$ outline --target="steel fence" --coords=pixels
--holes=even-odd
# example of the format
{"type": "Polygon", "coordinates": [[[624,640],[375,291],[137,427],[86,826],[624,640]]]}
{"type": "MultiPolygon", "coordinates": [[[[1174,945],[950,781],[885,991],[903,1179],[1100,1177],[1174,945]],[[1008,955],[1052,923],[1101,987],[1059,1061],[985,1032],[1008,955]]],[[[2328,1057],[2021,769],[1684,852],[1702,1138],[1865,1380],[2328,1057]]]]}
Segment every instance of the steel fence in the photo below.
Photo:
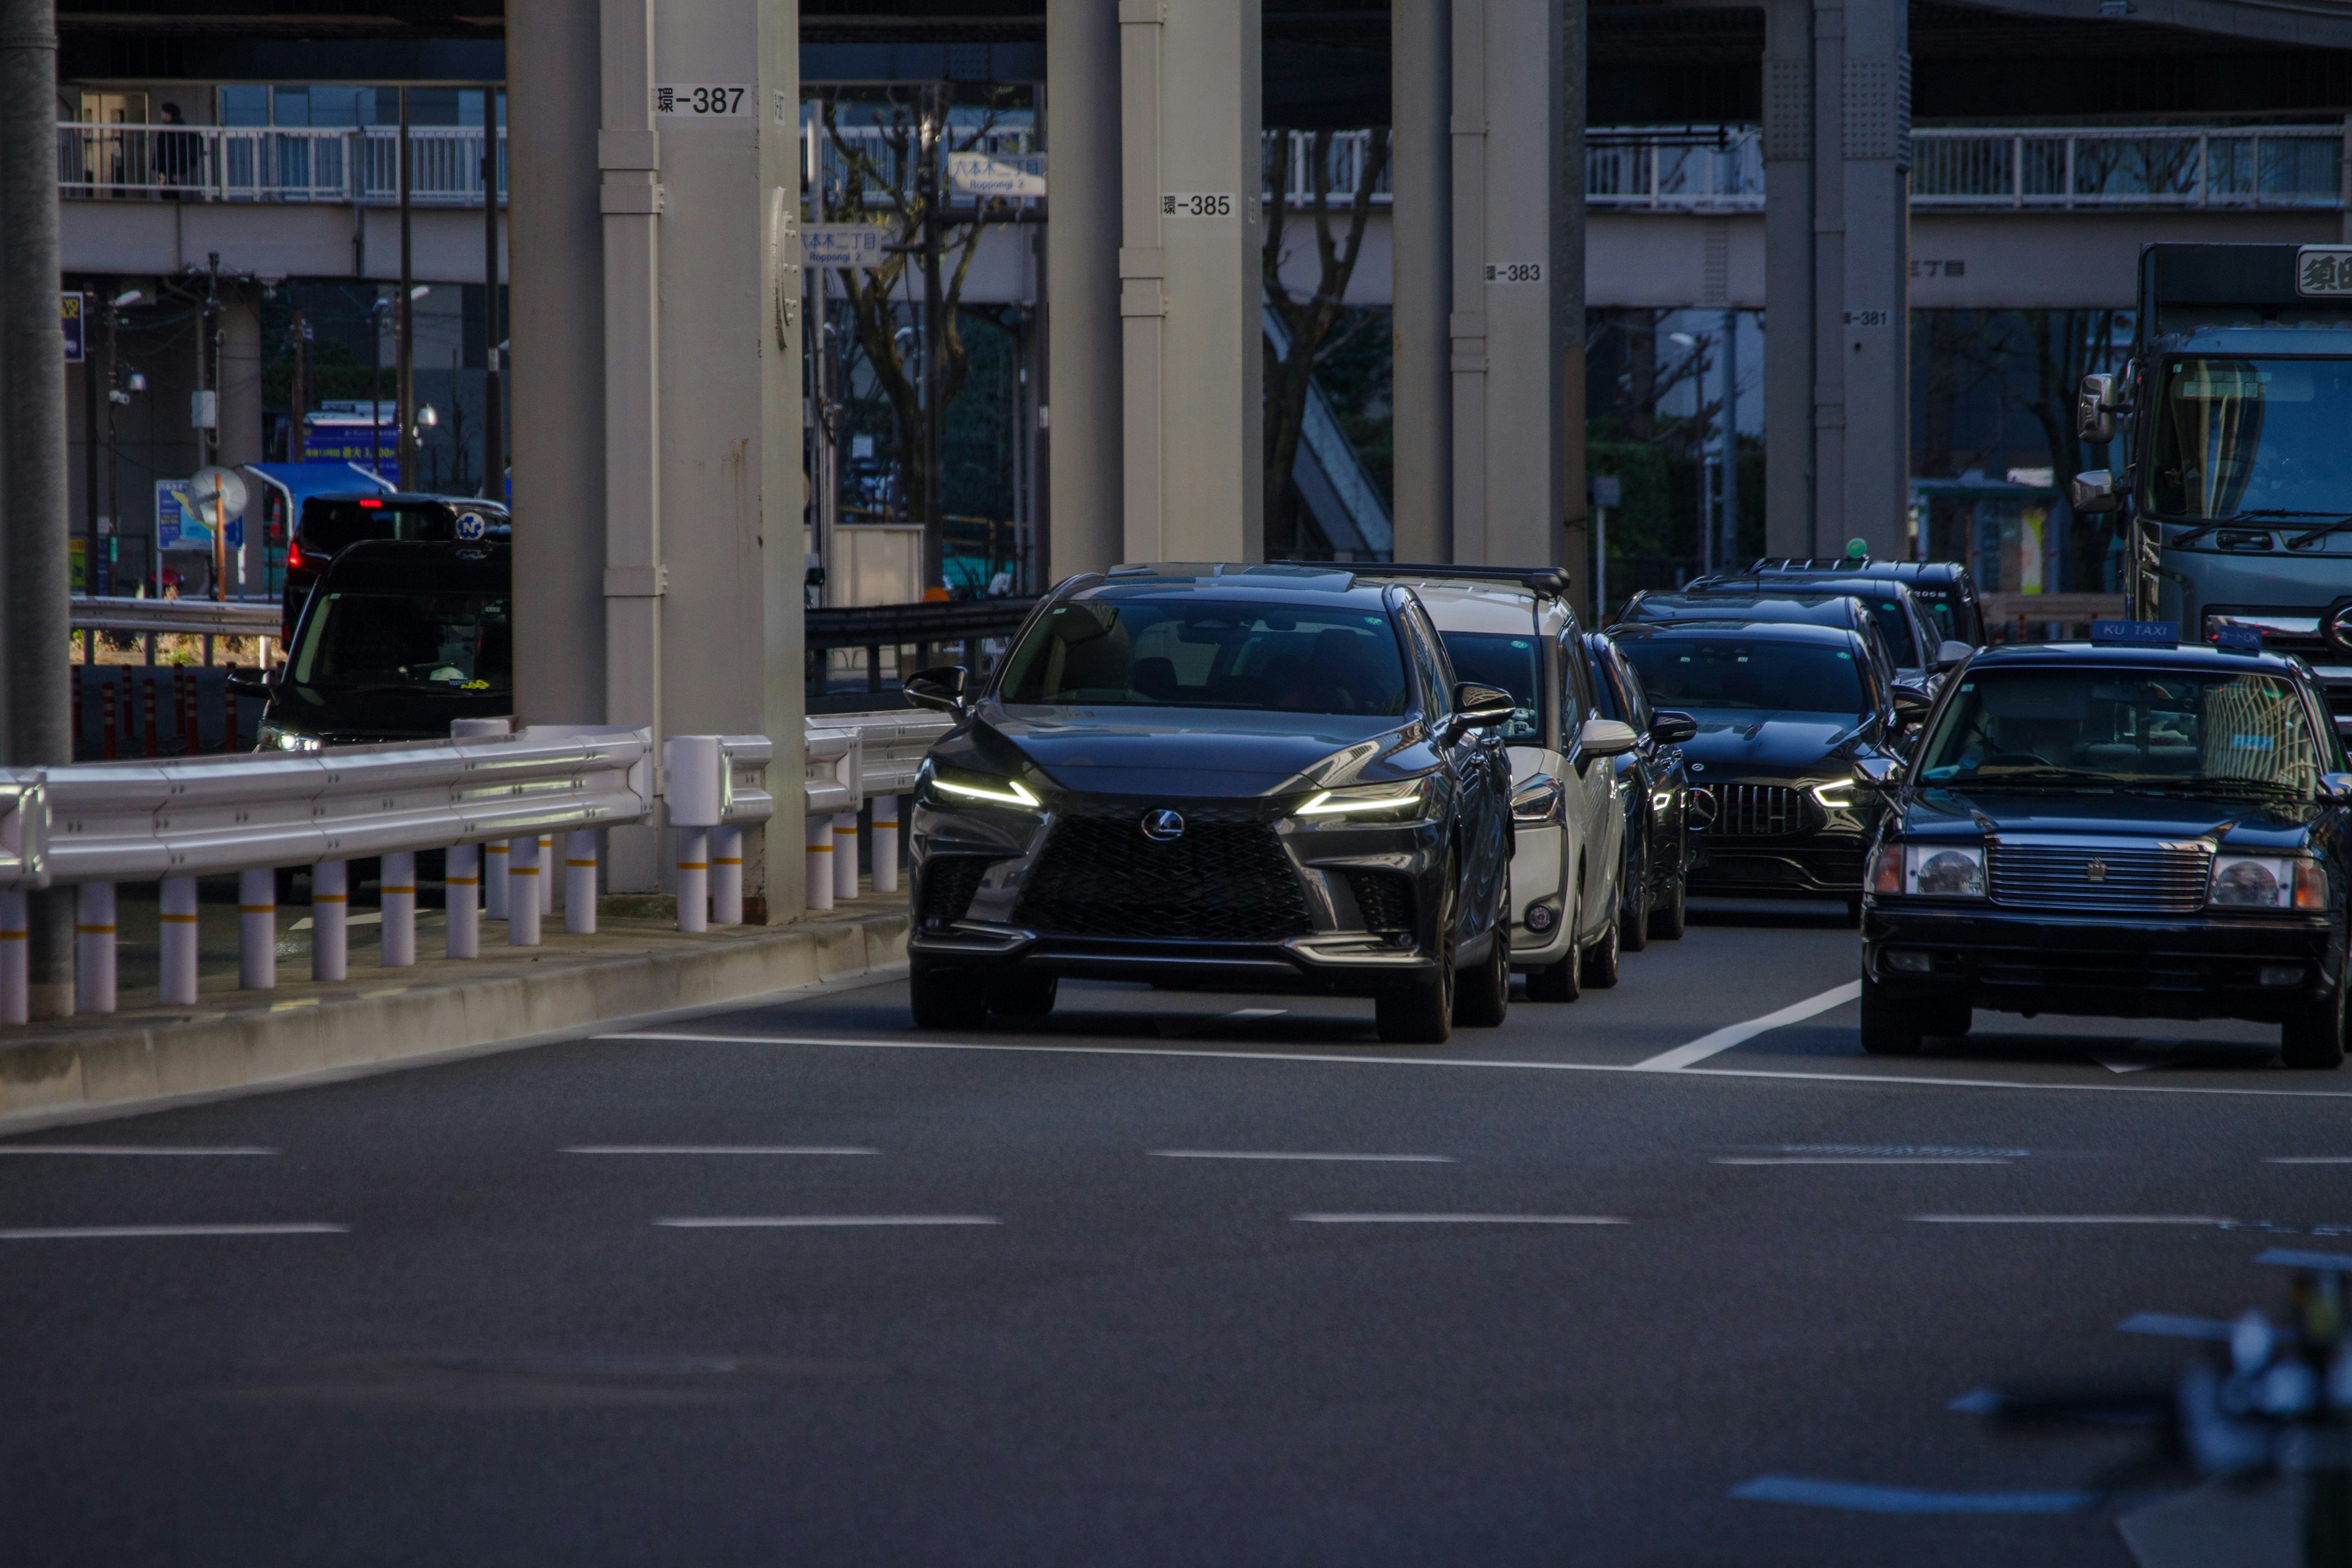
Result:
{"type": "MultiPolygon", "coordinates": [[[[399,197],[398,127],[325,128],[245,127],[64,122],[58,127],[59,195],[69,199],[169,200],[241,203],[396,203],[399,197]]],[[[480,206],[483,197],[483,131],[478,127],[413,127],[409,131],[411,201],[424,206],[480,206]]],[[[506,195],[506,130],[496,132],[499,191],[502,205],[506,195]]]]}

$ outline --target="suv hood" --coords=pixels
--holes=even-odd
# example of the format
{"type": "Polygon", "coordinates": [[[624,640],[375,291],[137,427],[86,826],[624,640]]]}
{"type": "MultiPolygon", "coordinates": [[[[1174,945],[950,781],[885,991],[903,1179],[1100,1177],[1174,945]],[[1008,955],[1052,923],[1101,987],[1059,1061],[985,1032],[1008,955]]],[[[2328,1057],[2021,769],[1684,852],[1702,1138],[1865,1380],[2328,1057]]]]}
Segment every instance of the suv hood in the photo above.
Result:
{"type": "Polygon", "coordinates": [[[1255,797],[1279,791],[1421,773],[1436,761],[1424,745],[1420,720],[1215,710],[1030,707],[1011,710],[992,701],[976,713],[962,734],[943,740],[935,753],[942,763],[1010,771],[1031,765],[1060,788],[1081,793],[1182,797],[1255,797]],[[1403,766],[1395,754],[1409,748],[1403,766]]]}

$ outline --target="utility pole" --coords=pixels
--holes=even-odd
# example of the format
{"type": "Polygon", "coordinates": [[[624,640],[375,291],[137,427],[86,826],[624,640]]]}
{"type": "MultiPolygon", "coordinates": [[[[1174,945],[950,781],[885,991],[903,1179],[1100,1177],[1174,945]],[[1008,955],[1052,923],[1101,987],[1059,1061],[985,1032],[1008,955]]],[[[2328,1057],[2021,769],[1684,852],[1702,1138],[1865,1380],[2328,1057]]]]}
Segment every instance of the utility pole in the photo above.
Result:
{"type": "Polygon", "coordinates": [[[398,485],[403,491],[415,490],[416,484],[416,441],[414,422],[414,374],[412,247],[411,154],[408,89],[398,89],[398,136],[397,173],[400,243],[399,283],[395,302],[395,412],[398,422],[397,439],[398,485]]]}
{"type": "MultiPolygon", "coordinates": [[[[120,506],[120,448],[118,412],[124,396],[121,390],[118,330],[121,294],[109,296],[106,312],[106,423],[107,511],[118,534],[122,528],[120,506]]],[[[109,589],[113,586],[109,572],[109,589]]]]}
{"type": "Polygon", "coordinates": [[[308,384],[308,349],[310,331],[302,308],[295,305],[291,311],[290,330],[292,338],[293,358],[289,389],[289,426],[286,461],[298,462],[305,460],[305,439],[308,384]]]}
{"type": "Polygon", "coordinates": [[[924,416],[921,456],[925,480],[924,558],[926,592],[944,584],[943,390],[944,332],[939,208],[942,196],[940,142],[944,133],[944,92],[936,82],[924,88],[919,187],[923,205],[922,255],[924,294],[921,385],[924,416]]]}
{"type": "MultiPolygon", "coordinates": [[[[53,0],[0,0],[0,207],[6,213],[7,244],[0,248],[0,415],[7,436],[0,447],[0,667],[6,670],[5,735],[0,738],[0,763],[23,768],[70,762],[68,702],[70,624],[68,577],[64,345],[58,300],[60,252],[55,114],[57,49],[53,0]]],[[[0,923],[27,933],[29,1003],[34,1016],[64,1016],[73,1013],[73,891],[54,889],[29,897],[0,896],[0,923]]]]}
{"type": "MultiPolygon", "coordinates": [[[[80,310],[82,339],[81,368],[84,395],[84,460],[86,533],[81,593],[96,594],[100,532],[100,519],[98,416],[100,402],[97,370],[88,339],[90,306],[100,298],[100,279],[93,277],[85,279],[85,291],[80,310]]],[[[95,632],[84,633],[85,663],[95,662],[95,632]]]]}
{"type": "Polygon", "coordinates": [[[1723,316],[1721,362],[1722,391],[1721,531],[1722,544],[1718,559],[1725,569],[1738,570],[1738,312],[1728,309],[1723,316]]]}
{"type": "Polygon", "coordinates": [[[484,328],[486,354],[482,407],[483,496],[504,502],[499,344],[499,184],[498,87],[495,83],[485,86],[482,173],[484,201],[484,328]]]}

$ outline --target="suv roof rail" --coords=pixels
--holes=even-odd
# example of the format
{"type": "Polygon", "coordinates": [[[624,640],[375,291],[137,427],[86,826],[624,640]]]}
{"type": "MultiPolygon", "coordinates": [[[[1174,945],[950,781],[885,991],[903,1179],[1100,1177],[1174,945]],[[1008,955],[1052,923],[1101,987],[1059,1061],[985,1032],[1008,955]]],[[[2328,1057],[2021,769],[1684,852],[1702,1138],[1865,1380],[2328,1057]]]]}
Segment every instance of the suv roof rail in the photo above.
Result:
{"type": "Polygon", "coordinates": [[[1346,563],[1343,567],[1360,576],[1389,578],[1413,576],[1446,577],[1514,584],[1539,594],[1567,595],[1573,580],[1567,567],[1529,568],[1446,563],[1346,563]]]}

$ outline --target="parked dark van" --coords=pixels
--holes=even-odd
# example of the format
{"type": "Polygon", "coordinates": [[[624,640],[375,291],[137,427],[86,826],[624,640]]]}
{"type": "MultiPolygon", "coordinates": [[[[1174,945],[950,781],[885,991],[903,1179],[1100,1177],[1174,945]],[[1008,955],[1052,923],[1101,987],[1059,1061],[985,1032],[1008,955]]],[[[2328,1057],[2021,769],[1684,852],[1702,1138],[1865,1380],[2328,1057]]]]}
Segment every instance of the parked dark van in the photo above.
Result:
{"type": "Polygon", "coordinates": [[[356,492],[306,497],[288,548],[281,613],[281,636],[289,643],[306,598],[320,573],[345,548],[366,540],[467,543],[510,540],[510,517],[505,505],[484,499],[403,492],[356,492]]]}

